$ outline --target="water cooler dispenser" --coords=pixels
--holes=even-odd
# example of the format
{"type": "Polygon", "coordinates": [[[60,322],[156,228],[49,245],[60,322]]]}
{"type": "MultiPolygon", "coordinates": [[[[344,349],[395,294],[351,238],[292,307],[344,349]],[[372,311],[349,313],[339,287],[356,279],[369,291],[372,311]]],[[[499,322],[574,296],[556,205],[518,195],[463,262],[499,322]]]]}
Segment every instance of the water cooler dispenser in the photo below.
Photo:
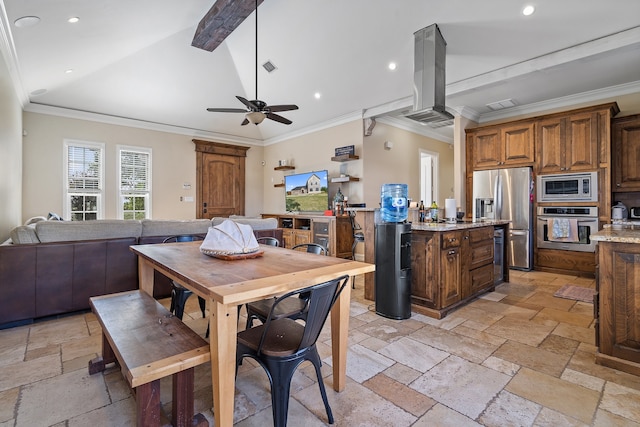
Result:
{"type": "Polygon", "coordinates": [[[375,309],[377,314],[391,319],[408,319],[411,315],[411,223],[406,222],[407,214],[407,186],[403,184],[385,184],[382,188],[382,200],[380,212],[376,214],[375,233],[375,309]]]}

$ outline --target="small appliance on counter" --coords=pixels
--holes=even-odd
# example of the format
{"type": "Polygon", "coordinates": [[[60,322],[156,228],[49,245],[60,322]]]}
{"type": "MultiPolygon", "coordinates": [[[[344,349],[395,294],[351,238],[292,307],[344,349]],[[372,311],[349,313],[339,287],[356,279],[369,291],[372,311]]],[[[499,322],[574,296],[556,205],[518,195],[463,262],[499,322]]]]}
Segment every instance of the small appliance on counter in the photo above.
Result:
{"type": "Polygon", "coordinates": [[[612,219],[615,220],[627,219],[628,215],[627,212],[627,207],[621,202],[617,202],[617,204],[616,205],[612,207],[612,219]]]}
{"type": "Polygon", "coordinates": [[[631,220],[632,219],[640,219],[640,207],[632,207],[629,210],[631,220]]]}

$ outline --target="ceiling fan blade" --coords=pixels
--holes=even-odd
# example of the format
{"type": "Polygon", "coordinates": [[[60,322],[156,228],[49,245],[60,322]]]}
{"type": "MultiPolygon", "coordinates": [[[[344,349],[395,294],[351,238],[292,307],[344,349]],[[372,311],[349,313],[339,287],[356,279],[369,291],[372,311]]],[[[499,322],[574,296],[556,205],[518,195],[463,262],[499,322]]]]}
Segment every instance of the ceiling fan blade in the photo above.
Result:
{"type": "Polygon", "coordinates": [[[207,108],[207,111],[212,112],[234,113],[244,113],[248,112],[244,109],[234,108],[207,108]]]}
{"type": "Polygon", "coordinates": [[[260,111],[260,107],[255,104],[247,99],[240,96],[236,96],[236,98],[242,102],[245,105],[252,111],[260,111]]]}
{"type": "Polygon", "coordinates": [[[241,124],[243,126],[244,126],[250,123],[248,119],[246,117],[241,124]]]}
{"type": "Polygon", "coordinates": [[[298,106],[293,104],[288,104],[290,105],[277,105],[269,106],[268,109],[272,112],[278,112],[296,110],[298,109],[298,106]]]}
{"type": "Polygon", "coordinates": [[[281,116],[273,113],[268,112],[267,114],[266,112],[266,117],[272,120],[288,125],[292,124],[292,121],[281,116]]]}

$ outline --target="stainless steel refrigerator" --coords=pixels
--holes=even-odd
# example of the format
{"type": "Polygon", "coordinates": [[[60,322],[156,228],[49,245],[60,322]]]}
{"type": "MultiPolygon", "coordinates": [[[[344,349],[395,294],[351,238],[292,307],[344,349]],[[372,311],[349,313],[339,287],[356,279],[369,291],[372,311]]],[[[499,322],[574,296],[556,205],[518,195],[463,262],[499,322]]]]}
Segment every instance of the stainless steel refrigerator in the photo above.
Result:
{"type": "Polygon", "coordinates": [[[533,204],[532,199],[533,186],[531,167],[513,168],[479,171],[473,172],[473,220],[486,219],[511,221],[508,243],[510,247],[510,267],[529,271],[533,266],[532,231],[533,204]]]}

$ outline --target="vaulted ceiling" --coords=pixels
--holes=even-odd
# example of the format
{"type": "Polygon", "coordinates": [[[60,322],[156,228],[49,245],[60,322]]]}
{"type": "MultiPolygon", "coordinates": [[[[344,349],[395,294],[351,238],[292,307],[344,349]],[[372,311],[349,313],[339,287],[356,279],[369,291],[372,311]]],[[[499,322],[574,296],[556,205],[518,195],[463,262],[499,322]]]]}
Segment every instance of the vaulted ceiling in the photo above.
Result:
{"type": "MultiPolygon", "coordinates": [[[[446,41],[446,104],[465,116],[481,122],[583,102],[593,102],[610,97],[620,97],[631,103],[620,108],[639,108],[640,100],[640,2],[636,0],[597,1],[571,0],[533,0],[536,10],[530,17],[521,14],[527,0],[448,1],[420,0],[265,0],[259,7],[258,64],[270,61],[278,68],[270,73],[258,66],[259,99],[271,104],[297,104],[301,109],[282,114],[294,122],[289,126],[267,120],[259,125],[240,126],[243,114],[206,112],[206,107],[242,107],[235,95],[255,99],[255,21],[252,13],[212,53],[191,45],[197,25],[215,1],[189,0],[119,0],[99,1],[1,0],[0,43],[26,110],[106,120],[132,119],[138,124],[222,140],[267,143],[358,117],[374,117],[404,126],[413,126],[395,115],[411,108],[413,85],[413,32],[437,22],[446,41]],[[516,105],[496,112],[486,104],[511,98],[516,105]],[[13,23],[23,16],[39,16],[37,25],[18,27],[13,23]],[[75,24],[66,21],[73,16],[80,19],[75,24]],[[387,67],[391,61],[398,65],[393,71],[387,67]]],[[[452,128],[420,130],[448,141],[452,128]]]]}

